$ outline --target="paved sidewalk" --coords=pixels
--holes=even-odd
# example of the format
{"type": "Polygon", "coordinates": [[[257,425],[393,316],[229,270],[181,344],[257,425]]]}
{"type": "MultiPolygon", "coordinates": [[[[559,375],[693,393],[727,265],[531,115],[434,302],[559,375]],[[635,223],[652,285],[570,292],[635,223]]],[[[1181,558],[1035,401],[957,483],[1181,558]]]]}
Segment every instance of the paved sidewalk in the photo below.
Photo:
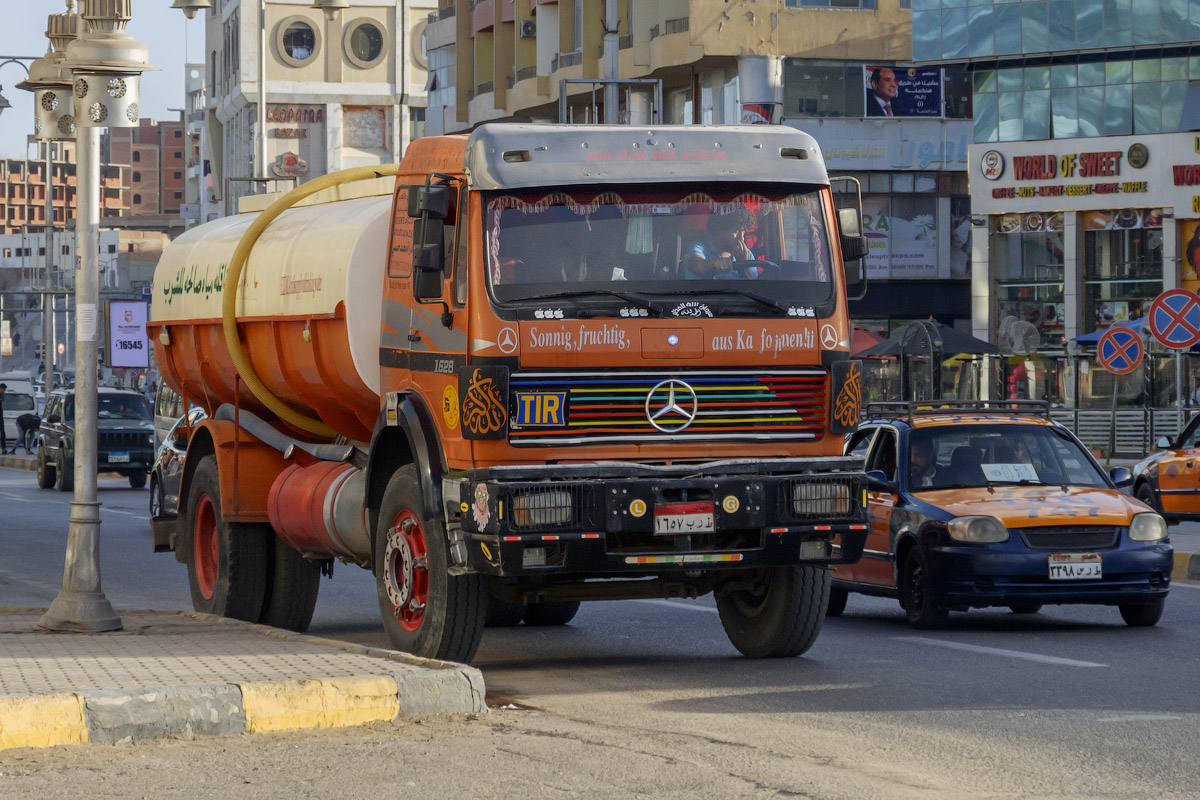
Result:
{"type": "Polygon", "coordinates": [[[404,717],[446,713],[485,712],[483,675],[471,667],[293,633],[198,613],[137,611],[122,613],[123,631],[100,634],[56,633],[38,628],[41,609],[0,609],[0,749],[94,742],[116,742],[169,737],[180,738],[350,726],[404,717]]]}

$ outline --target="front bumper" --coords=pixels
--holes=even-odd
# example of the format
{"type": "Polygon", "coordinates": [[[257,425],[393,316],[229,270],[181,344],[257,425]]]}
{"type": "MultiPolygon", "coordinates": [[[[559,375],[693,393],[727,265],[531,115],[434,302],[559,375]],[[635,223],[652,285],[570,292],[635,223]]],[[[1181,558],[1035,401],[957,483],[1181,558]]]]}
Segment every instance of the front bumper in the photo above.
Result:
{"type": "Polygon", "coordinates": [[[497,576],[564,574],[614,575],[852,563],[860,558],[866,535],[865,478],[856,459],[745,460],[665,466],[619,463],[501,467],[478,470],[443,482],[448,521],[462,536],[461,560],[471,570],[497,576]],[[677,504],[706,505],[712,515],[712,531],[664,534],[655,532],[655,512],[677,504]]]}
{"type": "Polygon", "coordinates": [[[1128,543],[1123,534],[1121,547],[1101,551],[1102,578],[1090,580],[1050,580],[1047,551],[1003,552],[966,546],[934,547],[930,553],[930,572],[939,577],[933,593],[937,603],[951,607],[975,607],[1004,606],[1018,602],[1034,602],[1044,604],[1115,604],[1151,600],[1168,594],[1173,564],[1173,549],[1168,540],[1149,543],[1128,543]]]}

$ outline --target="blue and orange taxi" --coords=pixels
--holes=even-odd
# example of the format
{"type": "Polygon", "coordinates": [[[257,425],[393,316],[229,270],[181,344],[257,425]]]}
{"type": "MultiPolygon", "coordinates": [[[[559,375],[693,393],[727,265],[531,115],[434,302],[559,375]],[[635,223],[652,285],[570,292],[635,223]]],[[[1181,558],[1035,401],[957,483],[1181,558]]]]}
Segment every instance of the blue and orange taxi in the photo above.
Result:
{"type": "Polygon", "coordinates": [[[1160,438],[1157,443],[1160,450],[1133,466],[1134,496],[1160,513],[1169,521],[1200,519],[1200,416],[1196,416],[1174,440],[1160,438]]]}
{"type": "Polygon", "coordinates": [[[835,567],[828,615],[842,614],[850,592],[898,598],[912,626],[931,630],[945,625],[950,611],[1006,606],[1016,613],[1035,613],[1045,604],[1113,604],[1131,627],[1157,624],[1169,591],[1173,554],[1163,516],[1118,489],[1132,483],[1130,470],[1118,466],[1108,475],[1069,430],[1051,421],[1045,404],[1030,401],[958,402],[944,404],[869,403],[868,421],[847,438],[846,454],[863,458],[869,479],[869,532],[861,561],[835,567]]]}

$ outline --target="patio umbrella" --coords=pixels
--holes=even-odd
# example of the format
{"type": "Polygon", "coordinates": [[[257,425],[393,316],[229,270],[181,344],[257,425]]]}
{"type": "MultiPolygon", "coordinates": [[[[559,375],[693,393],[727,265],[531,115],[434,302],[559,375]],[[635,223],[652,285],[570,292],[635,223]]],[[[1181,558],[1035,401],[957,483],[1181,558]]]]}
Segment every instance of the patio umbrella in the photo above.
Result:
{"type": "Polygon", "coordinates": [[[1087,334],[1072,338],[1071,341],[1078,344],[1091,345],[1096,345],[1103,334],[1108,330],[1115,328],[1128,328],[1139,334],[1143,334],[1147,321],[1147,317],[1142,317],[1138,319],[1118,322],[1103,329],[1087,334]]]}
{"type": "Polygon", "coordinates": [[[856,357],[864,350],[884,342],[884,338],[866,329],[853,324],[851,335],[851,356],[856,357]]]}
{"type": "MultiPolygon", "coordinates": [[[[960,332],[939,322],[934,322],[942,342],[941,353],[949,355],[963,353],[976,355],[987,354],[999,354],[1000,350],[995,345],[960,332]]],[[[856,354],[860,358],[878,358],[899,357],[901,348],[901,340],[907,327],[890,339],[856,354]]],[[[921,355],[922,349],[910,339],[909,350],[910,355],[921,355]]],[[[918,338],[914,341],[922,341],[918,338]]]]}

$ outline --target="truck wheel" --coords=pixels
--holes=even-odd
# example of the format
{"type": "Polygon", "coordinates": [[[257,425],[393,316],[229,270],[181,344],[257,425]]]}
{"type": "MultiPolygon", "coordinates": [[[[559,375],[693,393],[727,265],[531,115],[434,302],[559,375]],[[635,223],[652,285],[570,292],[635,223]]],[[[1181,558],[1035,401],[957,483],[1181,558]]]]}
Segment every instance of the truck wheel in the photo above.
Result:
{"type": "Polygon", "coordinates": [[[829,597],[831,574],[829,570],[821,567],[801,566],[757,570],[752,588],[742,588],[717,594],[716,602],[723,627],[732,644],[745,656],[755,658],[791,657],[805,653],[815,641],[822,627],[829,597]]]}
{"type": "Polygon", "coordinates": [[[485,627],[510,627],[518,625],[529,607],[524,604],[509,603],[489,596],[485,622],[485,627]]]}
{"type": "Polygon", "coordinates": [[[845,610],[848,600],[848,590],[836,587],[831,587],[829,601],[826,613],[826,617],[836,617],[841,615],[845,610]]]}
{"type": "Polygon", "coordinates": [[[482,634],[488,601],[485,577],[477,574],[450,576],[447,571],[449,560],[448,543],[443,522],[432,515],[424,506],[415,466],[410,464],[397,471],[390,480],[385,491],[376,535],[374,557],[378,599],[385,629],[393,648],[424,657],[466,662],[475,654],[482,634]]]}
{"type": "Polygon", "coordinates": [[[54,487],[56,480],[56,471],[54,466],[47,463],[44,446],[40,446],[38,450],[37,463],[37,482],[40,489],[50,489],[54,487]]]}
{"type": "Polygon", "coordinates": [[[73,472],[71,466],[67,462],[65,456],[60,449],[56,457],[55,466],[55,471],[57,478],[57,490],[64,492],[69,492],[73,491],[73,472]]]}
{"type": "Polygon", "coordinates": [[[210,455],[203,458],[194,473],[190,490],[182,538],[188,538],[186,560],[194,610],[251,622],[259,621],[264,600],[268,567],[268,542],[261,525],[227,523],[221,517],[218,472],[215,456],[210,455]]]}
{"type": "Polygon", "coordinates": [[[1118,606],[1121,615],[1126,624],[1133,627],[1148,627],[1156,625],[1164,611],[1165,603],[1165,598],[1158,598],[1147,603],[1125,603],[1118,606]]]}
{"type": "Polygon", "coordinates": [[[128,474],[127,477],[130,487],[134,489],[140,489],[145,487],[148,479],[148,474],[144,472],[139,472],[128,474]]]}
{"type": "Polygon", "coordinates": [[[581,605],[579,601],[572,602],[546,603],[538,603],[530,604],[523,618],[527,625],[536,626],[555,626],[567,624],[575,617],[581,605]]]}
{"type": "Polygon", "coordinates": [[[307,630],[314,612],[320,585],[320,562],[302,557],[301,553],[279,538],[268,525],[263,525],[263,535],[268,538],[273,568],[270,572],[259,622],[274,627],[300,632],[307,630]]]}
{"type": "Polygon", "coordinates": [[[900,590],[905,600],[904,607],[908,621],[912,627],[922,630],[936,630],[945,627],[950,611],[935,604],[931,590],[932,586],[931,574],[922,551],[917,546],[910,550],[903,567],[903,580],[900,590]]]}

